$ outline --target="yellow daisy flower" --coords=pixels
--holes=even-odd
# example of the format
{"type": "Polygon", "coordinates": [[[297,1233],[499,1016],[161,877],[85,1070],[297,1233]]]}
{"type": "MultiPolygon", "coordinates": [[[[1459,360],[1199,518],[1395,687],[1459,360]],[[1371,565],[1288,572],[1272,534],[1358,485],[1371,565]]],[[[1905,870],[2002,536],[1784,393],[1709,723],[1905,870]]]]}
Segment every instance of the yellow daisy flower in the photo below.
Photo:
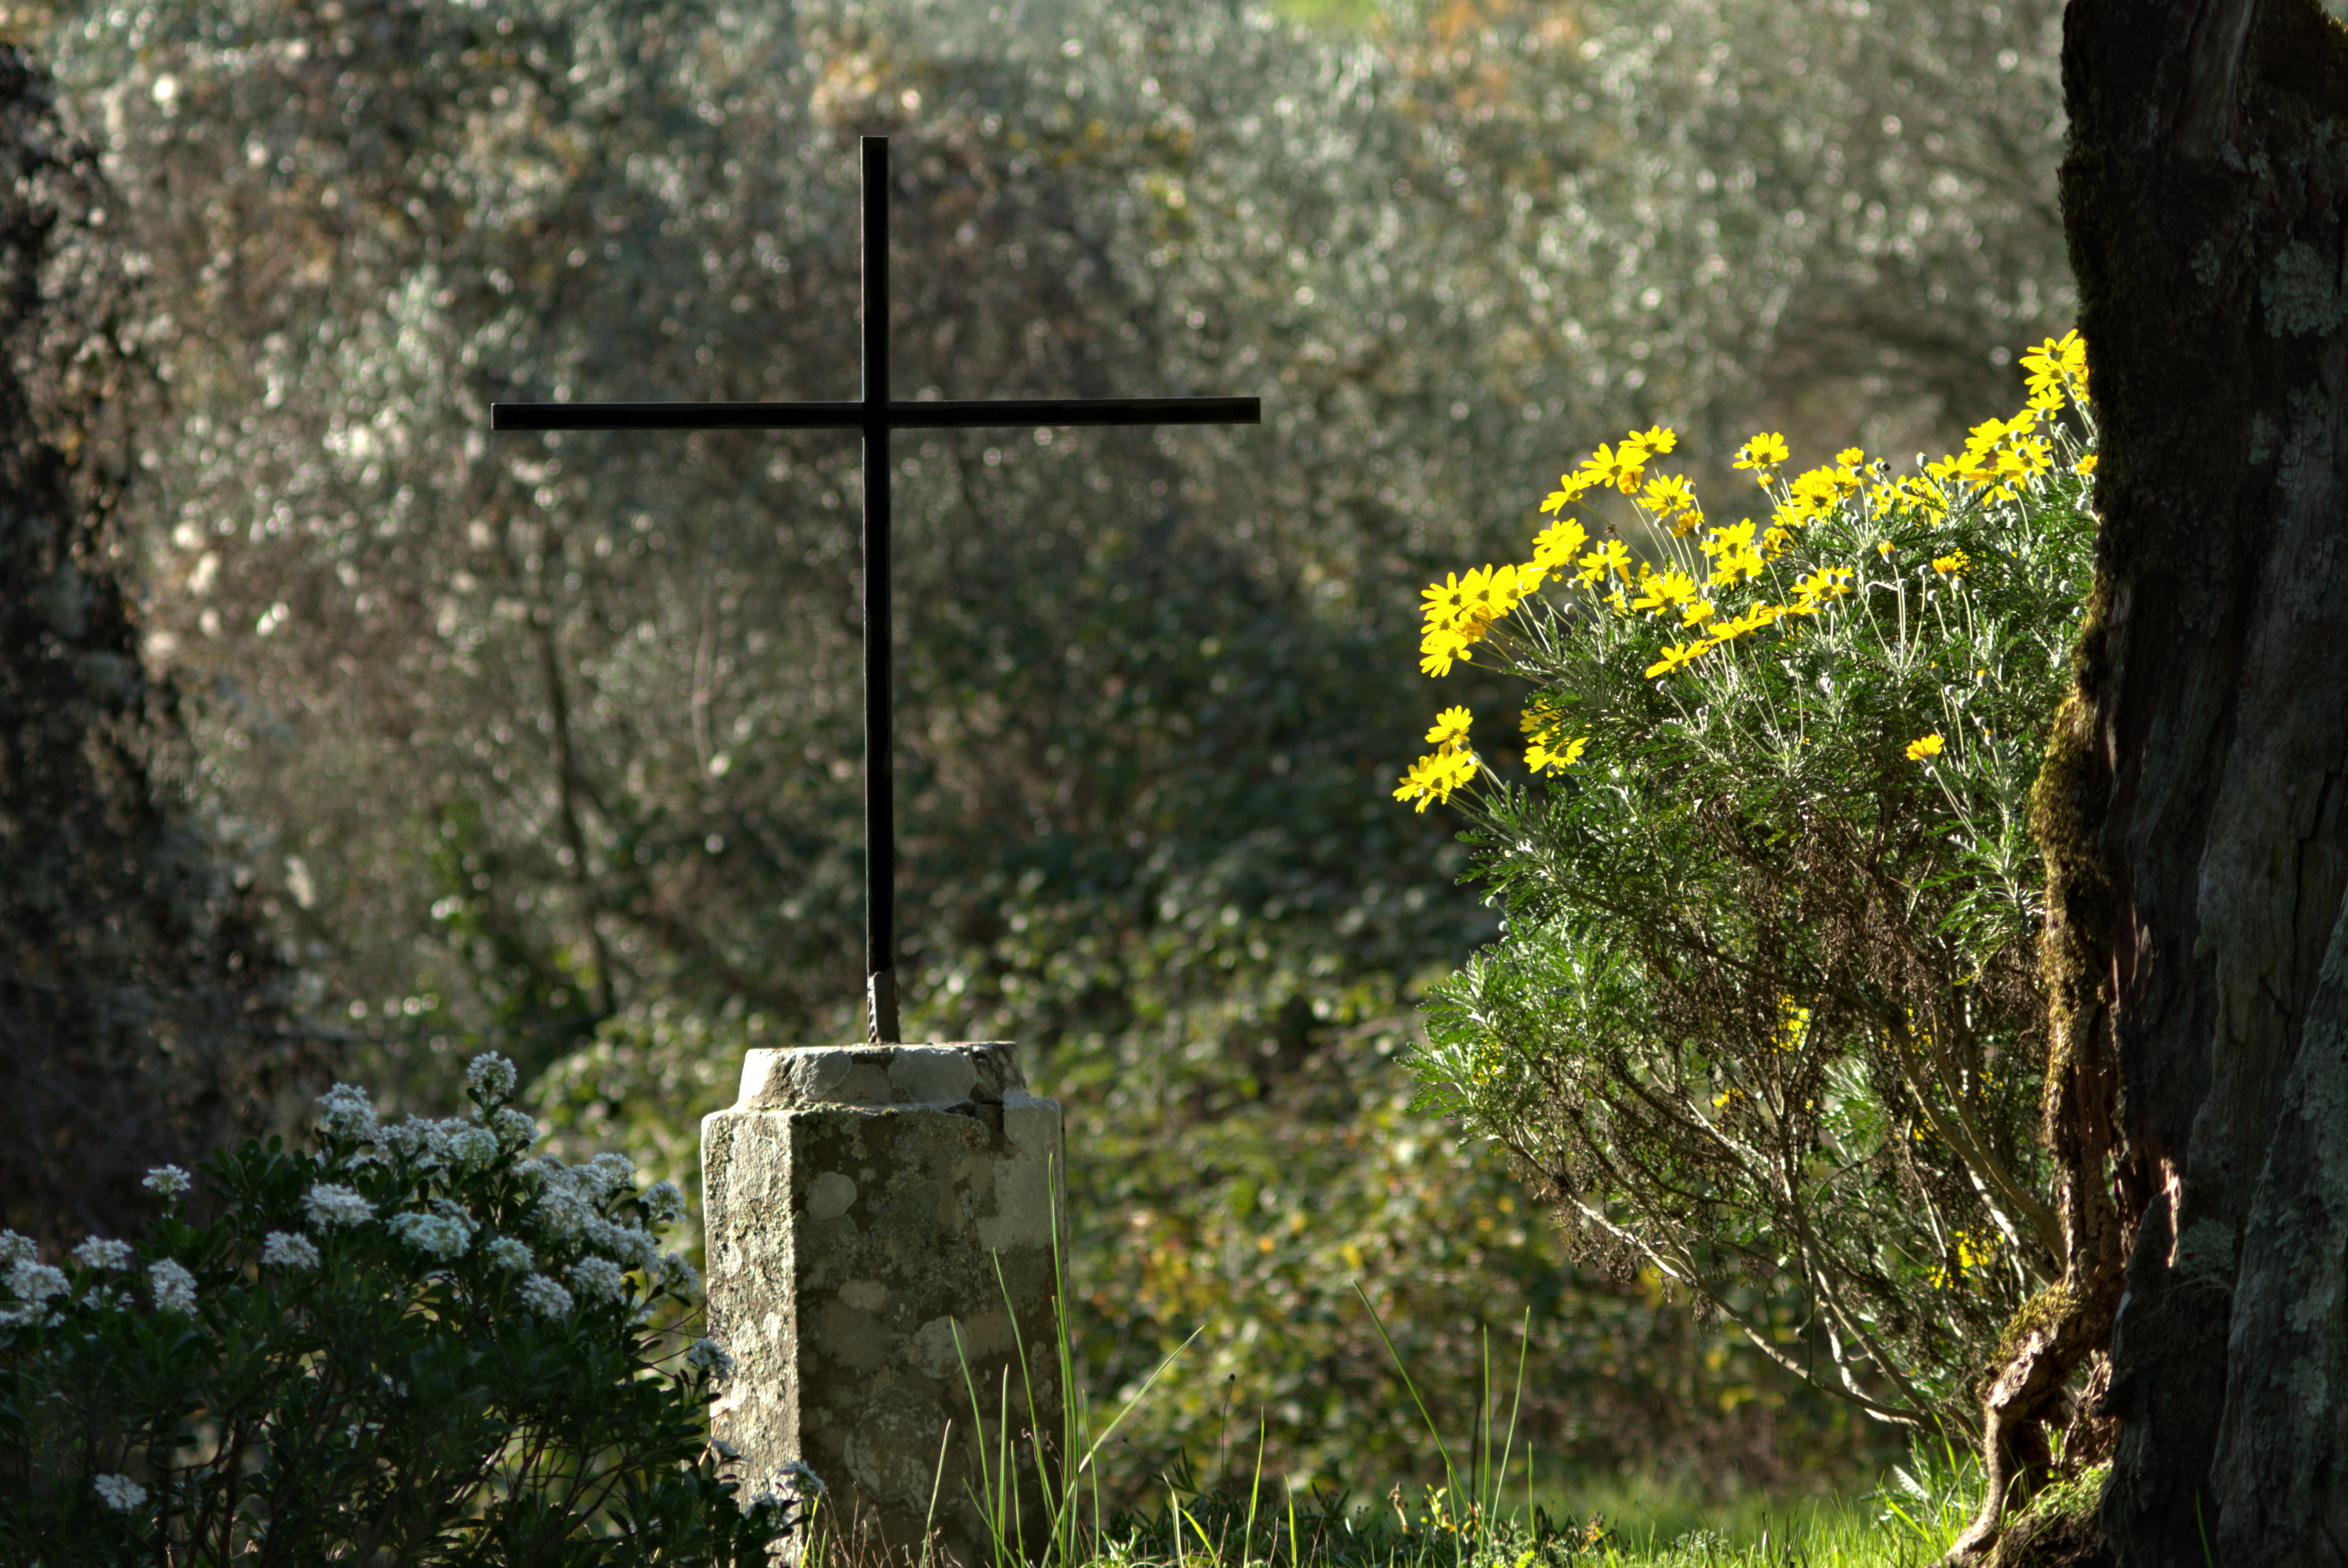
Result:
{"type": "Polygon", "coordinates": [[[1422,639],[1420,669],[1426,674],[1434,678],[1447,675],[1454,662],[1472,661],[1469,640],[1454,628],[1441,628],[1428,630],[1422,639]]]}
{"type": "Polygon", "coordinates": [[[1609,540],[1599,544],[1580,559],[1577,580],[1584,585],[1594,586],[1604,579],[1610,569],[1627,580],[1632,577],[1632,557],[1627,546],[1619,540],[1609,540]]]}
{"type": "Polygon", "coordinates": [[[1559,489],[1551,492],[1545,497],[1541,509],[1544,514],[1553,513],[1576,499],[1591,487],[1592,481],[1588,476],[1560,475],[1559,489]]]}
{"type": "Polygon", "coordinates": [[[1754,436],[1739,448],[1733,467],[1741,470],[1756,470],[1756,479],[1766,483],[1767,470],[1786,461],[1789,455],[1781,433],[1763,433],[1754,436]]]}
{"type": "Polygon", "coordinates": [[[1646,678],[1658,678],[1693,661],[1712,645],[1709,641],[1700,639],[1691,642],[1666,646],[1660,660],[1647,668],[1644,672],[1646,678]]]}
{"type": "Polygon", "coordinates": [[[1561,569],[1572,560],[1589,538],[1586,528],[1578,520],[1563,519],[1542,530],[1535,538],[1534,565],[1546,569],[1561,569]]]}
{"type": "Polygon", "coordinates": [[[1471,721],[1468,710],[1464,706],[1453,706],[1441,712],[1435,725],[1426,734],[1425,741],[1440,748],[1447,747],[1456,742],[1464,740],[1469,733],[1471,721]]]}
{"type": "Polygon", "coordinates": [[[1716,557],[1710,584],[1717,586],[1733,586],[1741,580],[1756,579],[1766,569],[1766,560],[1760,553],[1749,546],[1716,557]]]}
{"type": "Polygon", "coordinates": [[[1687,573],[1675,569],[1660,575],[1649,575],[1642,580],[1642,593],[1631,602],[1634,610],[1661,613],[1674,605],[1693,601],[1696,596],[1696,584],[1687,573]]]}
{"type": "Polygon", "coordinates": [[[1464,607],[1464,589],[1457,574],[1453,572],[1443,581],[1431,584],[1422,591],[1424,617],[1428,629],[1447,628],[1456,623],[1464,607]]]}
{"type": "Polygon", "coordinates": [[[1584,736],[1566,742],[1561,750],[1553,749],[1550,743],[1554,737],[1534,740],[1528,748],[1526,754],[1527,764],[1536,773],[1560,772],[1579,761],[1591,737],[1584,736]]]}
{"type": "Polygon", "coordinates": [[[1749,518],[1734,525],[1725,526],[1711,532],[1701,547],[1705,554],[1714,556],[1750,549],[1753,545],[1756,524],[1749,518]]]}

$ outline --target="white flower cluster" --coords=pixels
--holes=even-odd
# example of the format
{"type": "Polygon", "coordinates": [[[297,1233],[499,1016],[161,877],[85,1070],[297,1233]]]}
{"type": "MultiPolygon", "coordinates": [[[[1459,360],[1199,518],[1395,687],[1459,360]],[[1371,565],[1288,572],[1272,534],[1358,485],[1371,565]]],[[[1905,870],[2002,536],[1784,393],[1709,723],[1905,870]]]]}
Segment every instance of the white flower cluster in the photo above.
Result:
{"type": "Polygon", "coordinates": [[[460,1256],[469,1245],[474,1227],[470,1220],[460,1214],[408,1212],[394,1215],[386,1224],[395,1237],[436,1259],[445,1261],[460,1256]]]}
{"type": "Polygon", "coordinates": [[[524,1306],[544,1317],[557,1318],[567,1317],[572,1309],[573,1302],[571,1293],[561,1285],[541,1275],[532,1274],[523,1281],[518,1292],[524,1306]]]}
{"type": "MultiPolygon", "coordinates": [[[[635,1165],[626,1156],[609,1153],[577,1167],[544,1156],[523,1163],[517,1170],[538,1188],[538,1197],[527,1213],[525,1225],[543,1253],[564,1255],[578,1247],[585,1253],[566,1270],[571,1290],[578,1300],[623,1303],[630,1297],[625,1275],[644,1270],[683,1294],[698,1286],[698,1276],[680,1259],[664,1259],[653,1232],[639,1225],[613,1219],[600,1212],[632,1189],[635,1165]]],[[[682,1200],[673,1184],[662,1184],[650,1193],[650,1212],[658,1216],[681,1207],[682,1200]]]]}
{"type": "Polygon", "coordinates": [[[467,1156],[458,1155],[456,1139],[469,1132],[487,1141],[490,1154],[495,1154],[495,1136],[464,1121],[454,1119],[430,1119],[412,1116],[382,1131],[380,1144],[404,1159],[427,1171],[452,1163],[462,1165],[473,1163],[469,1155],[479,1147],[479,1143],[469,1143],[467,1156]]]}
{"type": "Polygon", "coordinates": [[[722,1381],[732,1378],[735,1366],[734,1359],[719,1342],[709,1337],[695,1340],[685,1354],[685,1359],[690,1367],[712,1371],[716,1379],[722,1381]]]}
{"type": "Polygon", "coordinates": [[[317,1268],[322,1259],[316,1245],[306,1237],[296,1233],[271,1232],[265,1235],[262,1259],[263,1266],[296,1271],[306,1271],[317,1268]]]}
{"type": "Polygon", "coordinates": [[[528,1113],[511,1107],[500,1107],[489,1116],[487,1123],[503,1147],[514,1150],[528,1148],[535,1143],[539,1135],[537,1123],[528,1113]]]}
{"type": "Polygon", "coordinates": [[[489,1240],[484,1250],[493,1264],[501,1270],[511,1272],[529,1272],[534,1266],[534,1256],[530,1247],[518,1238],[501,1235],[489,1240]]]}
{"type": "Polygon", "coordinates": [[[501,1153],[500,1142],[496,1132],[489,1127],[468,1126],[450,1134],[448,1141],[448,1156],[451,1163],[460,1168],[486,1167],[494,1163],[501,1153]]]}
{"type": "Polygon", "coordinates": [[[168,1201],[182,1195],[191,1188],[191,1181],[189,1173],[178,1166],[167,1164],[149,1170],[142,1180],[141,1186],[168,1201]]]}
{"type": "Polygon", "coordinates": [[[475,1057],[467,1069],[467,1083],[487,1122],[481,1126],[461,1119],[435,1119],[411,1116],[388,1126],[380,1122],[365,1090],[340,1083],[318,1099],[320,1130],[324,1135],[362,1144],[355,1163],[376,1163],[394,1155],[427,1169],[486,1167],[506,1152],[527,1147],[537,1140],[537,1125],[527,1114],[505,1106],[518,1081],[515,1068],[506,1058],[491,1051],[475,1057]]]}
{"type": "Polygon", "coordinates": [[[381,1129],[367,1091],[354,1085],[338,1083],[315,1101],[319,1108],[319,1128],[323,1134],[370,1143],[377,1139],[381,1129]]]}
{"type": "Polygon", "coordinates": [[[473,1058],[468,1066],[466,1076],[469,1092],[487,1109],[501,1105],[513,1095],[517,1081],[517,1072],[513,1064],[500,1053],[484,1052],[473,1058]]]}
{"type": "Polygon", "coordinates": [[[62,1270],[26,1257],[13,1264],[5,1277],[7,1286],[22,1301],[37,1304],[65,1294],[69,1290],[69,1280],[62,1270]]]}
{"type": "MultiPolygon", "coordinates": [[[[14,1232],[0,1231],[0,1258],[6,1264],[0,1283],[15,1301],[0,1306],[0,1327],[55,1324],[62,1318],[48,1304],[60,1297],[70,1298],[70,1279],[63,1269],[38,1262],[36,1244],[14,1232]]],[[[166,1258],[150,1265],[147,1274],[156,1310],[192,1317],[196,1307],[196,1280],[190,1269],[166,1258]]],[[[105,1238],[88,1238],[74,1250],[73,1260],[82,1267],[123,1272],[135,1267],[137,1255],[129,1243],[105,1238]]],[[[97,1312],[129,1307],[133,1298],[122,1289],[93,1284],[77,1298],[84,1308],[97,1312]]]]}
{"type": "Polygon", "coordinates": [[[94,1237],[85,1241],[77,1247],[72,1255],[76,1263],[87,1267],[119,1271],[131,1267],[136,1258],[130,1244],[118,1240],[94,1237]]]}
{"type": "Polygon", "coordinates": [[[750,1499],[746,1512],[773,1512],[791,1515],[801,1525],[826,1496],[828,1491],[819,1476],[802,1462],[791,1460],[772,1473],[769,1483],[750,1499]]]}
{"type": "Polygon", "coordinates": [[[39,1263],[33,1242],[12,1232],[0,1232],[0,1245],[9,1261],[5,1275],[0,1275],[0,1284],[17,1298],[15,1305],[0,1306],[0,1328],[58,1322],[58,1315],[45,1306],[50,1299],[67,1294],[70,1283],[62,1270],[39,1263]]]}
{"type": "Polygon", "coordinates": [[[599,1204],[615,1192],[627,1190],[632,1184],[635,1170],[634,1163],[625,1154],[607,1152],[597,1155],[587,1163],[571,1168],[572,1177],[599,1204]]]}
{"type": "Polygon", "coordinates": [[[618,1265],[605,1257],[588,1255],[574,1262],[567,1272],[579,1296],[612,1302],[623,1302],[627,1298],[628,1288],[623,1270],[618,1265]]]}
{"type": "Polygon", "coordinates": [[[157,1311],[191,1317],[194,1316],[196,1301],[196,1280],[189,1270],[175,1261],[165,1259],[152,1264],[149,1269],[149,1284],[157,1311]]]}
{"type": "MultiPolygon", "coordinates": [[[[644,1224],[612,1216],[613,1205],[634,1195],[635,1164],[625,1155],[609,1152],[574,1167],[552,1157],[518,1158],[539,1141],[540,1129],[530,1115],[510,1103],[520,1078],[511,1062],[497,1053],[482,1053],[468,1064],[466,1081],[479,1121],[409,1117],[395,1123],[381,1121],[363,1091],[341,1084],[318,1100],[322,1132],[362,1145],[357,1160],[458,1173],[515,1160],[512,1172],[536,1191],[515,1235],[490,1235],[465,1204],[446,1197],[434,1197],[427,1209],[387,1214],[384,1221],[391,1235],[438,1264],[463,1257],[479,1241],[489,1263],[499,1271],[523,1276],[517,1291],[525,1308],[552,1317],[566,1317],[583,1303],[626,1305],[633,1297],[628,1276],[640,1271],[679,1296],[698,1290],[699,1277],[683,1258],[661,1254],[654,1234],[685,1217],[685,1197],[673,1182],[656,1183],[636,1201],[644,1224]]],[[[351,1187],[322,1182],[304,1199],[306,1226],[314,1235],[374,1220],[377,1207],[351,1187]]],[[[308,1239],[276,1234],[264,1245],[264,1262],[283,1267],[315,1267],[318,1248],[308,1239]]]]}
{"type": "Polygon", "coordinates": [[[348,1186],[334,1184],[314,1184],[304,1200],[311,1228],[324,1230],[338,1225],[357,1225],[372,1218],[375,1212],[374,1204],[348,1186]]]}
{"type": "Polygon", "coordinates": [[[664,1180],[645,1190],[640,1200],[647,1221],[654,1230],[665,1229],[676,1224],[684,1217],[685,1211],[684,1196],[674,1182],[664,1180]]]}
{"type": "Polygon", "coordinates": [[[578,1235],[589,1219],[595,1217],[590,1200],[582,1194],[565,1169],[554,1161],[543,1160],[537,1163],[541,1177],[541,1194],[530,1211],[532,1222],[543,1235],[561,1240],[578,1235]]]}
{"type": "Polygon", "coordinates": [[[143,1505],[149,1496],[145,1489],[127,1476],[117,1474],[102,1474],[92,1478],[93,1487],[107,1506],[118,1512],[128,1512],[143,1505]]]}
{"type": "Polygon", "coordinates": [[[650,1268],[658,1255],[657,1243],[650,1233],[637,1226],[621,1224],[593,1214],[584,1221],[582,1227],[590,1246],[628,1269],[650,1268]]]}

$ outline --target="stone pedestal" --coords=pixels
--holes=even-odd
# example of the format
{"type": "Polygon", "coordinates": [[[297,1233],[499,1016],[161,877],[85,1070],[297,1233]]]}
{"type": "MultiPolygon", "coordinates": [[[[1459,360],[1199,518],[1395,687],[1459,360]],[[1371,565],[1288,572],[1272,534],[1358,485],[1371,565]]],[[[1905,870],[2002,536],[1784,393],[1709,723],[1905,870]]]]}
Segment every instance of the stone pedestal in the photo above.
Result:
{"type": "Polygon", "coordinates": [[[750,1050],[736,1105],[703,1120],[708,1330],[735,1358],[734,1372],[712,1411],[713,1434],[741,1452],[745,1495],[761,1489],[787,1461],[801,1460],[825,1482],[833,1530],[865,1536],[894,1559],[922,1555],[925,1521],[945,1559],[975,1568],[991,1561],[987,1532],[971,1493],[1001,1452],[1006,1388],[1018,1501],[1031,1553],[1044,1539],[1034,1446],[1040,1439],[1055,1476],[1064,1439],[1054,1310],[1054,1214],[1066,1215],[1061,1107],[1028,1094],[1012,1043],[960,1043],[750,1050]],[[965,1359],[980,1408],[973,1411],[963,1372],[965,1359]]]}

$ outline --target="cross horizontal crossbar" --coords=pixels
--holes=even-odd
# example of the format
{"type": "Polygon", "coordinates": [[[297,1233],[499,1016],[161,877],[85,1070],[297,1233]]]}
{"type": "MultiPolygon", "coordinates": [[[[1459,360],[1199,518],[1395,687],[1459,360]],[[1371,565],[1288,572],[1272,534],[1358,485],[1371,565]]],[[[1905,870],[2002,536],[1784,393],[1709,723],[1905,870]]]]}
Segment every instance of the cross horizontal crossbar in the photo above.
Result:
{"type": "Polygon", "coordinates": [[[759,402],[562,403],[515,403],[492,405],[492,429],[520,431],[582,430],[861,429],[873,423],[897,429],[964,428],[992,426],[1107,426],[1205,424],[1261,424],[1261,399],[1251,397],[1177,397],[1160,398],[1025,399],[891,402],[877,420],[864,402],[771,403],[759,402]]]}

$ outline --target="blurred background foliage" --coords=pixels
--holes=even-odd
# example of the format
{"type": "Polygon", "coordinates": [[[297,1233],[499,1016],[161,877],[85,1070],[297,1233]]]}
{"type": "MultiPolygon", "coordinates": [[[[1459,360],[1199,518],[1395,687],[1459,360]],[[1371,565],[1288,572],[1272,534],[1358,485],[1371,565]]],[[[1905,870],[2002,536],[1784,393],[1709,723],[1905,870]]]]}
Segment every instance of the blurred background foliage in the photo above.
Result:
{"type": "MultiPolygon", "coordinates": [[[[2061,135],[2055,0],[1952,8],[1927,0],[1374,0],[722,4],[716,0],[125,0],[14,8],[8,28],[46,56],[117,184],[152,372],[126,513],[147,664],[180,683],[221,854],[250,879],[310,1043],[417,1110],[451,1102],[463,1050],[506,1050],[563,1138],[625,1145],[664,1174],[695,1175],[697,1117],[729,1101],[741,1048],[860,1034],[856,446],[829,435],[489,436],[497,398],[844,398],[856,393],[857,135],[891,134],[900,395],[1262,395],[1262,429],[908,435],[898,439],[899,801],[908,1035],[1024,1041],[1031,1081],[1068,1104],[1081,1329],[1098,1389],[1113,1396],[1202,1323],[1190,1363],[1132,1429],[1134,1481],[1169,1457],[1251,1466],[1259,1419],[1269,1473],[1368,1489],[1435,1470],[1352,1282],[1361,1280],[1453,1430],[1470,1419],[1485,1327],[1504,1369],[1530,1313],[1526,1421],[1546,1475],[1663,1460],[1776,1485],[1863,1458],[1870,1439],[1648,1284],[1573,1273],[1498,1157],[1418,1112],[1395,1063],[1423,989],[1495,934],[1447,823],[1387,798],[1427,707],[1413,654],[1417,589],[1441,565],[1519,554],[1548,478],[1597,440],[1655,421],[1680,428],[1702,491],[1728,495],[1727,456],[1756,427],[1807,451],[1943,449],[2016,392],[2007,349],[2067,328],[2073,302],[2052,185],[2061,135]]],[[[1445,693],[1491,718],[1504,688],[1472,669],[1445,693]]]]}

